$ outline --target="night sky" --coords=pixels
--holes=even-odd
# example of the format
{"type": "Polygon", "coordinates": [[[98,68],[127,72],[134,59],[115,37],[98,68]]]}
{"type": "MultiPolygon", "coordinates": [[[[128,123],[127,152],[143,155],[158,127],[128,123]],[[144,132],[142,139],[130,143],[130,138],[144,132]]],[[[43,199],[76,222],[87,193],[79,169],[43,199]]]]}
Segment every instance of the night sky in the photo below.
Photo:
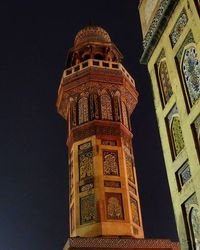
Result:
{"type": "Polygon", "coordinates": [[[66,121],[58,115],[55,107],[57,92],[64,66],[68,49],[73,46],[73,41],[76,33],[92,19],[95,24],[104,27],[124,56],[123,64],[136,81],[136,87],[140,94],[138,104],[132,118],[134,138],[134,148],[145,234],[145,238],[168,238],[173,240],[177,239],[173,213],[156,121],[154,110],[151,85],[146,66],[138,64],[142,53],[142,39],[137,5],[139,1],[125,0],[111,0],[41,1],[1,1],[0,12],[1,33],[0,46],[1,63],[0,72],[1,81],[0,86],[1,99],[0,126],[1,135],[0,154],[0,250],[62,250],[68,236],[68,176],[66,140],[66,121]]]}

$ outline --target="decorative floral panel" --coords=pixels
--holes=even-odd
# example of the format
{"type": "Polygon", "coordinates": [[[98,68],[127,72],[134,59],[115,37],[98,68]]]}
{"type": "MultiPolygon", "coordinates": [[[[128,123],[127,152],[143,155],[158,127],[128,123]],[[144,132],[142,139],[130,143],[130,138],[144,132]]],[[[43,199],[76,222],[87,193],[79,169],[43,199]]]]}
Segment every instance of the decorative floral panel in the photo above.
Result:
{"type": "Polygon", "coordinates": [[[88,191],[94,188],[94,183],[92,182],[87,184],[86,184],[79,187],[80,194],[82,192],[84,192],[88,191]]]}
{"type": "Polygon", "coordinates": [[[100,99],[101,99],[101,113],[102,119],[109,120],[113,120],[112,109],[111,99],[109,95],[102,95],[100,99]]]}
{"type": "Polygon", "coordinates": [[[182,167],[178,170],[178,174],[179,178],[180,186],[182,186],[191,178],[191,174],[189,164],[187,161],[186,163],[184,163],[182,167]]]}
{"type": "Polygon", "coordinates": [[[130,201],[132,214],[133,222],[139,225],[140,225],[139,213],[138,209],[138,205],[137,200],[136,200],[132,197],[130,195],[130,201]]]}
{"type": "Polygon", "coordinates": [[[152,22],[147,33],[144,38],[143,43],[144,50],[147,46],[148,46],[152,38],[153,37],[156,30],[159,25],[160,21],[163,17],[163,15],[165,12],[168,6],[169,2],[169,0],[162,0],[158,9],[156,12],[152,22]]]}
{"type": "Polygon", "coordinates": [[[178,155],[184,147],[184,142],[181,128],[180,124],[180,120],[178,115],[178,111],[176,105],[174,105],[170,112],[167,116],[167,120],[169,131],[169,135],[171,142],[171,144],[170,145],[173,152],[173,155],[174,157],[178,155]]]}
{"type": "Polygon", "coordinates": [[[129,156],[126,152],[125,155],[126,163],[128,179],[134,183],[135,183],[135,181],[133,171],[133,162],[131,156],[129,156]]]}
{"type": "Polygon", "coordinates": [[[127,109],[125,104],[126,103],[122,102],[122,110],[123,124],[128,128],[129,128],[128,119],[127,113],[127,109]]]}
{"type": "Polygon", "coordinates": [[[93,142],[89,141],[88,142],[81,144],[78,146],[78,151],[80,155],[82,153],[89,149],[91,149],[92,145],[92,143],[93,142]]]}
{"type": "Polygon", "coordinates": [[[190,100],[191,104],[193,105],[199,97],[200,95],[200,61],[195,47],[193,45],[185,50],[182,63],[182,69],[183,75],[187,90],[190,100]]]}
{"type": "Polygon", "coordinates": [[[170,80],[169,77],[167,65],[166,60],[162,60],[159,65],[159,71],[158,69],[159,79],[160,89],[162,97],[163,100],[162,100],[164,104],[166,104],[170,98],[173,94],[173,93],[170,80]]]}
{"type": "Polygon", "coordinates": [[[79,99],[78,104],[78,112],[79,124],[81,124],[88,121],[89,120],[88,107],[88,98],[86,97],[81,97],[83,98],[79,99]]]}
{"type": "Polygon", "coordinates": [[[193,123],[193,129],[194,137],[198,151],[199,151],[198,154],[200,151],[200,114],[195,120],[193,123]]]}
{"type": "Polygon", "coordinates": [[[193,234],[193,244],[195,245],[195,249],[200,249],[200,214],[199,209],[196,208],[198,207],[193,207],[191,210],[190,215],[190,219],[191,227],[193,234]]]}
{"type": "Polygon", "coordinates": [[[116,220],[122,220],[124,219],[123,206],[122,199],[122,195],[119,193],[106,193],[106,207],[107,219],[116,220]]]}
{"type": "Polygon", "coordinates": [[[184,147],[184,142],[181,128],[180,124],[180,120],[178,116],[175,116],[172,120],[171,128],[171,132],[174,145],[174,149],[177,156],[178,155],[184,147]]]}
{"type": "Polygon", "coordinates": [[[176,57],[178,60],[179,64],[181,64],[181,61],[182,55],[184,51],[186,46],[191,43],[195,43],[193,35],[191,31],[189,31],[189,32],[184,40],[183,44],[181,46],[176,55],[176,57]]]}
{"type": "Polygon", "coordinates": [[[182,207],[187,216],[184,218],[187,218],[186,223],[187,221],[187,225],[191,233],[187,235],[190,240],[190,241],[194,247],[194,249],[199,249],[200,247],[200,243],[199,238],[200,240],[200,215],[199,206],[197,200],[196,194],[195,193],[191,196],[184,202],[182,207]]]}
{"type": "Polygon", "coordinates": [[[79,150],[78,148],[79,157],[78,155],[79,161],[79,179],[81,180],[85,178],[87,178],[94,175],[93,157],[93,153],[91,145],[91,142],[89,142],[79,145],[79,150]]]}
{"type": "Polygon", "coordinates": [[[191,178],[191,174],[189,166],[187,166],[180,174],[182,185],[183,185],[191,178]]]}
{"type": "Polygon", "coordinates": [[[91,223],[96,221],[96,205],[95,198],[94,194],[93,194],[80,198],[80,224],[84,224],[91,223]]]}
{"type": "Polygon", "coordinates": [[[101,143],[103,145],[116,146],[117,144],[117,142],[113,140],[102,140],[101,143]]]}
{"type": "Polygon", "coordinates": [[[121,182],[119,181],[112,181],[104,180],[104,186],[106,187],[117,188],[121,188],[121,182]]]}
{"type": "Polygon", "coordinates": [[[186,14],[185,10],[183,10],[178,18],[178,19],[170,35],[170,39],[173,47],[175,45],[182,33],[188,21],[188,18],[186,14]]]}
{"type": "Polygon", "coordinates": [[[104,175],[110,175],[119,176],[119,167],[118,156],[118,152],[116,151],[103,151],[103,161],[104,175]]]}

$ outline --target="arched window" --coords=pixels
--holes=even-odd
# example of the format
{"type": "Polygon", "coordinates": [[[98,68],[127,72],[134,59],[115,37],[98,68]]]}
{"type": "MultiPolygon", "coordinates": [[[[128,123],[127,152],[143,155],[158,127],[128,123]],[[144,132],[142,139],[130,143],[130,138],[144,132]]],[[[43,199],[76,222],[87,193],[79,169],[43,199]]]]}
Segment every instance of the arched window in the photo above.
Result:
{"type": "Polygon", "coordinates": [[[88,109],[88,98],[86,97],[81,97],[83,98],[79,99],[78,104],[78,112],[79,124],[81,124],[88,121],[89,120],[88,109]]]}
{"type": "Polygon", "coordinates": [[[184,147],[184,142],[181,128],[180,123],[179,117],[178,116],[174,116],[172,120],[171,127],[171,133],[173,142],[174,150],[175,155],[178,155],[184,147]]]}
{"type": "Polygon", "coordinates": [[[170,80],[169,77],[168,70],[166,62],[166,60],[164,60],[160,62],[158,73],[159,74],[160,88],[162,99],[163,103],[166,104],[170,98],[173,94],[173,93],[170,80]]]}
{"type": "Polygon", "coordinates": [[[82,59],[82,61],[84,61],[90,59],[90,54],[85,54],[82,59]]]}
{"type": "Polygon", "coordinates": [[[71,103],[70,109],[71,111],[71,115],[70,113],[71,119],[70,118],[71,121],[71,127],[75,127],[77,125],[76,122],[77,124],[76,117],[76,102],[74,101],[72,102],[71,103]]]}
{"type": "Polygon", "coordinates": [[[96,55],[95,53],[94,59],[103,60],[104,60],[104,58],[102,54],[98,53],[96,55]]]}
{"type": "Polygon", "coordinates": [[[99,105],[98,101],[99,102],[97,94],[92,94],[94,93],[90,94],[90,102],[89,106],[90,110],[90,118],[91,120],[95,119],[99,119],[99,105]]]}
{"type": "Polygon", "coordinates": [[[114,97],[113,98],[114,108],[114,112],[115,120],[118,121],[122,121],[121,116],[120,100],[120,93],[118,92],[116,92],[114,97]]]}
{"type": "Polygon", "coordinates": [[[185,50],[181,66],[184,80],[187,91],[190,101],[191,105],[193,105],[200,95],[200,63],[196,49],[194,46],[191,46],[185,50]]]}
{"type": "Polygon", "coordinates": [[[109,95],[101,95],[101,99],[100,97],[101,103],[101,113],[102,119],[109,120],[113,120],[112,109],[111,99],[109,95]]]}
{"type": "Polygon", "coordinates": [[[126,106],[124,102],[122,102],[122,109],[123,123],[127,128],[129,128],[128,121],[127,110],[126,106]]]}
{"type": "Polygon", "coordinates": [[[190,215],[190,224],[192,233],[194,249],[196,249],[196,250],[200,249],[200,217],[199,217],[200,215],[198,209],[195,207],[194,206],[191,210],[190,215]]]}

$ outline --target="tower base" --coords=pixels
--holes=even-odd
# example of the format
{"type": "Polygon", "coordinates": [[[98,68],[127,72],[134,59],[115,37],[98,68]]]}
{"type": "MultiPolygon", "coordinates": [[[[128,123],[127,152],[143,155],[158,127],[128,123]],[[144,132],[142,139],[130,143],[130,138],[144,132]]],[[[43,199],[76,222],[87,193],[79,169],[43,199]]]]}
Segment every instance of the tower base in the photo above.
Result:
{"type": "Polygon", "coordinates": [[[163,239],[144,239],[122,238],[105,238],[101,237],[97,238],[84,238],[80,237],[82,238],[69,238],[63,250],[85,250],[89,249],[90,250],[104,250],[108,249],[113,250],[119,250],[123,249],[132,250],[151,250],[155,249],[160,250],[180,250],[180,246],[178,242],[173,242],[169,240],[163,239]]]}

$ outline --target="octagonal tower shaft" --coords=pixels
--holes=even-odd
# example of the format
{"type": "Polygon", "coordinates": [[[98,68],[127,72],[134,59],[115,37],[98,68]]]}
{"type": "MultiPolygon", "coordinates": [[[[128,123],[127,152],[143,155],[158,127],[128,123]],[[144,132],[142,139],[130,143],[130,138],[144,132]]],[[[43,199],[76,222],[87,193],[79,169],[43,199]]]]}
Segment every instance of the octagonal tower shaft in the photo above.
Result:
{"type": "Polygon", "coordinates": [[[63,73],[58,93],[57,107],[58,111],[68,122],[68,136],[67,143],[69,150],[69,177],[70,181],[69,194],[70,220],[70,236],[74,237],[78,236],[85,237],[108,236],[130,236],[136,238],[144,238],[135,166],[132,145],[132,137],[130,120],[130,116],[136,105],[138,94],[136,90],[134,81],[125,69],[120,62],[123,57],[117,48],[111,41],[107,32],[100,27],[90,26],[79,31],[75,39],[74,47],[68,52],[67,67],[63,73]]]}

